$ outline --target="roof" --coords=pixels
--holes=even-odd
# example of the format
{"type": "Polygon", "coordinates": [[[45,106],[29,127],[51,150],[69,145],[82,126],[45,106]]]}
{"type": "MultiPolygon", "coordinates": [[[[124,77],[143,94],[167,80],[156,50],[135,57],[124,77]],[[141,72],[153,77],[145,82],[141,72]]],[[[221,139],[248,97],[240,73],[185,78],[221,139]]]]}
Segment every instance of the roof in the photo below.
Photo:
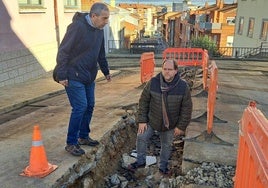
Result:
{"type": "MultiPolygon", "coordinates": [[[[166,12],[168,13],[164,14],[164,19],[168,19],[170,17],[178,14],[180,12],[166,12]]],[[[181,12],[180,13],[181,15],[181,12]]]]}
{"type": "Polygon", "coordinates": [[[168,19],[174,19],[179,17],[184,13],[181,12],[179,12],[175,14],[169,16],[168,19]]]}
{"type": "Polygon", "coordinates": [[[199,14],[216,11],[227,12],[232,11],[237,9],[237,3],[232,3],[234,4],[223,4],[221,8],[220,6],[216,4],[210,5],[208,5],[199,9],[194,12],[194,14],[199,14]]]}
{"type": "Polygon", "coordinates": [[[233,4],[227,5],[221,9],[219,10],[222,12],[228,12],[233,11],[237,9],[237,3],[235,3],[233,4]]]}

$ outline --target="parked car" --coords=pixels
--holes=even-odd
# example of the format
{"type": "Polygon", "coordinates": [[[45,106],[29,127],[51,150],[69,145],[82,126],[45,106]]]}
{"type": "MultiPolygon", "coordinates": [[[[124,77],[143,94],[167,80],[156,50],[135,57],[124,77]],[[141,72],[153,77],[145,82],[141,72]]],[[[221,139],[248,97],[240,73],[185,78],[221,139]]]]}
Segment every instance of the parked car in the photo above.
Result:
{"type": "Polygon", "coordinates": [[[145,37],[147,38],[142,37],[144,38],[138,38],[133,41],[134,42],[130,44],[130,52],[133,53],[153,52],[157,54],[158,53],[162,53],[162,51],[168,47],[167,43],[161,38],[160,37],[152,38],[151,37],[149,38],[145,37]]]}

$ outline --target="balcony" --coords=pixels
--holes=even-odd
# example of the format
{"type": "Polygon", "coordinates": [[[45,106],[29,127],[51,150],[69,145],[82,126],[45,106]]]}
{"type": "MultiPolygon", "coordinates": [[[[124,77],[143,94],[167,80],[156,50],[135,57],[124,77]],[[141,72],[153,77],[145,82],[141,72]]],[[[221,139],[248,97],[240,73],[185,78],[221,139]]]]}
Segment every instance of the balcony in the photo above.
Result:
{"type": "Polygon", "coordinates": [[[221,28],[221,23],[216,23],[204,22],[200,22],[199,24],[199,28],[205,30],[218,30],[216,29],[220,30],[221,28]]]}

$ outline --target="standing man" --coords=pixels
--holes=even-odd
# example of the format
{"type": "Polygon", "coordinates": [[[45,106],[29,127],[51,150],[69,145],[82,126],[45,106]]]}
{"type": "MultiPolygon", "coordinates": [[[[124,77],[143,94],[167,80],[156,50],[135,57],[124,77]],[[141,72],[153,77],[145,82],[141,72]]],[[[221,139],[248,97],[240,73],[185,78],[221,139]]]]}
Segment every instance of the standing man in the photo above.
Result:
{"type": "Polygon", "coordinates": [[[74,15],[72,23],[68,26],[67,31],[60,45],[57,56],[57,63],[59,66],[57,73],[57,77],[59,81],[65,88],[72,110],[70,117],[67,138],[67,144],[65,148],[66,151],[75,156],[81,156],[86,152],[79,146],[81,145],[97,146],[99,142],[90,138],[89,136],[90,130],[90,125],[95,103],[95,81],[99,66],[107,81],[111,80],[108,64],[106,57],[104,45],[104,33],[103,28],[108,23],[109,15],[110,15],[108,7],[102,3],[95,3],[91,8],[90,13],[77,13],[74,15]]]}
{"type": "Polygon", "coordinates": [[[162,67],[162,72],[158,74],[149,81],[142,92],[139,102],[138,117],[138,129],[136,145],[137,154],[137,158],[136,162],[132,163],[128,166],[129,170],[133,171],[140,167],[144,167],[146,164],[147,143],[155,131],[160,132],[160,138],[161,146],[159,168],[160,173],[165,174],[169,174],[168,161],[170,157],[174,136],[183,135],[191,119],[192,109],[192,101],[189,87],[185,81],[181,79],[178,73],[178,68],[175,60],[164,60],[162,67]]]}

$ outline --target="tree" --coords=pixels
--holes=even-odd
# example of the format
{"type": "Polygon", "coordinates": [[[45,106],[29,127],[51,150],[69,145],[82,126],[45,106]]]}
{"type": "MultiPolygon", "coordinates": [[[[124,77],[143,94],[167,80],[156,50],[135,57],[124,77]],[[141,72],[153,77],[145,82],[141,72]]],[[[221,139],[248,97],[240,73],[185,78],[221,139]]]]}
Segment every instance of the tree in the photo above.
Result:
{"type": "Polygon", "coordinates": [[[202,48],[208,50],[208,54],[211,56],[217,56],[221,55],[219,54],[217,46],[215,42],[211,40],[208,36],[202,36],[191,40],[191,47],[200,48],[202,48]]]}

